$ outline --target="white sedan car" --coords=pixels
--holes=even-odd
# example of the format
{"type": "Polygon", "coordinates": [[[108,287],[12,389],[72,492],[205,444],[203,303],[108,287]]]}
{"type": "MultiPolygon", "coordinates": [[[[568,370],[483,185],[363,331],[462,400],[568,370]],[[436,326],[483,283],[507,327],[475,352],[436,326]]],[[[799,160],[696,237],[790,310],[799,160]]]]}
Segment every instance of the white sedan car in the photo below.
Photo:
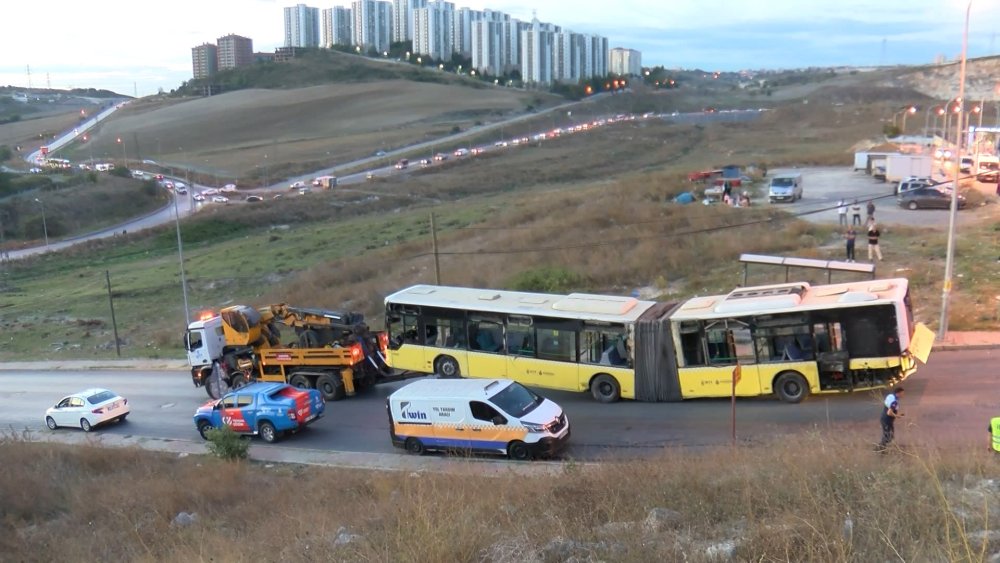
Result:
{"type": "Polygon", "coordinates": [[[214,195],[216,196],[212,196],[211,201],[215,203],[227,203],[230,201],[227,197],[219,195],[214,195]]]}
{"type": "Polygon", "coordinates": [[[95,426],[115,421],[124,421],[130,412],[127,399],[107,389],[91,388],[65,397],[46,411],[45,421],[48,428],[54,430],[60,426],[71,427],[78,427],[89,433],[95,426]]]}

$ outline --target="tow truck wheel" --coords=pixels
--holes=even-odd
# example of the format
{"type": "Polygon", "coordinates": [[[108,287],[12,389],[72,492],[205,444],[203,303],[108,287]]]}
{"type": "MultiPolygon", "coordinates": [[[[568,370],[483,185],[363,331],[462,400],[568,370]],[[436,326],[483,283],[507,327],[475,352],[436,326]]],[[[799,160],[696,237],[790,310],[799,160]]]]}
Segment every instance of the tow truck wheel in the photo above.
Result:
{"type": "Polygon", "coordinates": [[[343,399],[346,395],[343,384],[331,375],[326,374],[318,377],[316,381],[316,387],[321,393],[326,401],[335,401],[343,399]]]}
{"type": "Polygon", "coordinates": [[[310,389],[313,387],[308,377],[300,374],[297,374],[292,376],[289,380],[289,384],[297,388],[306,389],[310,389]]]}
{"type": "Polygon", "coordinates": [[[246,377],[242,374],[236,374],[231,377],[230,384],[231,389],[235,390],[245,386],[248,384],[246,377]]]}

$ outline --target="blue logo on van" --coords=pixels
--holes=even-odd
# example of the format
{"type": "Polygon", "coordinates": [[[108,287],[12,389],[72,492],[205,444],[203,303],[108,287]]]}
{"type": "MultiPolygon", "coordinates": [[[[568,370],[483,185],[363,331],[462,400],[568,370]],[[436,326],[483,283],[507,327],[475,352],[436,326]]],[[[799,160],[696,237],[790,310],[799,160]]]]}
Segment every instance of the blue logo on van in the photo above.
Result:
{"type": "Polygon", "coordinates": [[[410,402],[401,402],[400,406],[401,410],[401,418],[411,420],[427,420],[428,416],[426,413],[418,411],[409,411],[410,402]]]}

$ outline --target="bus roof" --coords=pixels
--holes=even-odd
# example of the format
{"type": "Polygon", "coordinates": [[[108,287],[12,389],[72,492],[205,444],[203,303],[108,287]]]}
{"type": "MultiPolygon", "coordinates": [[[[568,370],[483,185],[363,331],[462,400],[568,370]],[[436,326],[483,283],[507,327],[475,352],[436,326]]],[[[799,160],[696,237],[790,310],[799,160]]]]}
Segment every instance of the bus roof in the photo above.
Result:
{"type": "Polygon", "coordinates": [[[577,293],[562,295],[428,285],[415,285],[388,296],[384,302],[407,305],[449,308],[494,313],[546,316],[558,318],[622,323],[633,322],[657,302],[639,300],[631,297],[597,295],[577,293]]]}
{"type": "Polygon", "coordinates": [[[826,309],[845,306],[897,302],[902,301],[908,290],[908,280],[900,278],[815,286],[802,282],[739,288],[726,295],[709,296],[693,298],[681,304],[670,317],[674,321],[735,317],[758,314],[771,314],[826,309]]]}
{"type": "Polygon", "coordinates": [[[487,398],[508,387],[513,381],[508,379],[422,379],[406,385],[392,393],[390,398],[394,400],[433,399],[462,399],[467,400],[472,397],[478,397],[487,398]]]}

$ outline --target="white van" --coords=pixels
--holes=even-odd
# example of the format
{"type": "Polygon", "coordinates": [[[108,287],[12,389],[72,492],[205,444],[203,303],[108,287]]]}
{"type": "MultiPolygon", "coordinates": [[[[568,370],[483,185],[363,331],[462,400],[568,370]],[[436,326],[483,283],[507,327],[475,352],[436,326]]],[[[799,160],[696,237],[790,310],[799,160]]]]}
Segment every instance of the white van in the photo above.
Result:
{"type": "Polygon", "coordinates": [[[802,198],[803,192],[801,173],[789,173],[775,175],[770,182],[768,197],[771,204],[777,201],[786,201],[793,202],[802,198]]]}
{"type": "Polygon", "coordinates": [[[563,410],[555,403],[538,395],[517,382],[506,379],[426,379],[413,382],[392,393],[387,400],[387,408],[391,422],[390,435],[394,446],[405,448],[409,453],[418,454],[431,450],[450,450],[507,455],[510,459],[523,460],[555,454],[564,448],[570,434],[569,422],[563,410]]]}

